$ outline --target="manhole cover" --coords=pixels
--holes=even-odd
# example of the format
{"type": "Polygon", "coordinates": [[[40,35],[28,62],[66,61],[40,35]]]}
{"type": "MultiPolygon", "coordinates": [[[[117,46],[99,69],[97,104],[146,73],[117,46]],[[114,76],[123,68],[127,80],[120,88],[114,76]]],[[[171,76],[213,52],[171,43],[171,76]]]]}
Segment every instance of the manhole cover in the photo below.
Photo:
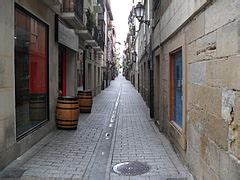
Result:
{"type": "Polygon", "coordinates": [[[113,171],[118,174],[126,176],[133,176],[140,175],[146,173],[150,170],[150,168],[147,164],[135,161],[131,162],[126,162],[120,163],[116,165],[113,167],[113,171]]]}

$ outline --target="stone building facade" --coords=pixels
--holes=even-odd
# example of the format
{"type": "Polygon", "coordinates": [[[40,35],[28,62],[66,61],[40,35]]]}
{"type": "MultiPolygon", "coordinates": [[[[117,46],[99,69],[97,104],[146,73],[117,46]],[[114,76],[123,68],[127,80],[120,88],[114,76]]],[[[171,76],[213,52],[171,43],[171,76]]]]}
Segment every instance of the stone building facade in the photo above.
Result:
{"type": "MultiPolygon", "coordinates": [[[[138,59],[139,79],[139,86],[140,92],[147,105],[150,107],[150,61],[150,53],[151,55],[150,46],[150,37],[151,29],[146,24],[142,23],[139,28],[139,34],[137,35],[138,47],[137,53],[138,55],[138,59]]],[[[147,2],[142,1],[145,5],[145,14],[144,19],[149,19],[150,17],[150,13],[149,0],[145,1],[147,2]]]]}
{"type": "MultiPolygon", "coordinates": [[[[56,99],[58,95],[58,47],[58,43],[55,42],[55,12],[42,2],[38,1],[24,0],[19,0],[15,1],[11,0],[0,0],[0,26],[1,31],[0,38],[1,42],[0,49],[0,67],[1,71],[0,76],[0,132],[0,170],[10,162],[22,154],[31,147],[55,127],[55,115],[56,99]],[[30,122],[32,118],[26,118],[26,120],[21,120],[17,117],[20,112],[20,107],[26,104],[25,100],[30,97],[25,97],[24,89],[22,87],[22,92],[18,91],[21,81],[23,86],[23,81],[17,80],[17,77],[22,77],[23,72],[21,72],[19,68],[15,67],[17,60],[24,60],[22,55],[19,53],[26,54],[26,48],[28,45],[29,61],[30,61],[31,54],[30,50],[34,51],[31,43],[34,43],[35,37],[48,36],[47,45],[48,43],[48,58],[43,57],[43,62],[48,64],[48,69],[46,68],[46,64],[41,64],[48,73],[47,77],[49,77],[46,82],[43,83],[46,94],[45,99],[48,99],[48,103],[46,107],[48,110],[48,116],[42,117],[45,118],[35,125],[23,130],[21,128],[21,123],[26,123],[30,126],[33,122],[30,122]],[[24,35],[26,32],[23,31],[26,26],[22,25],[28,22],[34,23],[38,30],[35,35],[32,28],[31,31],[32,39],[28,40],[26,39],[28,34],[24,35]],[[22,102],[18,102],[20,95],[22,98],[22,102]],[[13,47],[20,48],[19,52],[13,47]],[[49,33],[43,33],[45,29],[49,33]],[[18,14],[18,20],[17,18],[14,14],[18,14]],[[19,27],[23,26],[17,30],[15,27],[19,27]],[[39,31],[43,32],[41,35],[39,31]],[[48,85],[48,90],[46,89],[48,85]]],[[[30,91],[36,91],[33,83],[28,86],[33,86],[30,91]]],[[[37,78],[39,72],[37,70],[35,76],[37,78]]],[[[44,72],[40,75],[46,76],[46,72],[44,72]]],[[[25,67],[28,65],[23,62],[23,66],[25,67]]],[[[28,74],[25,78],[31,78],[28,74]]],[[[44,45],[40,43],[39,48],[44,45]]],[[[29,69],[32,69],[29,64],[29,69]]],[[[41,40],[45,41],[44,38],[41,40]]]]}
{"type": "Polygon", "coordinates": [[[0,0],[0,39],[2,43],[0,45],[0,169],[2,169],[12,161],[24,153],[50,132],[56,128],[55,112],[58,95],[76,96],[78,90],[89,89],[96,95],[100,93],[103,80],[103,68],[107,52],[106,45],[107,29],[106,19],[110,6],[106,10],[107,1],[100,0],[0,0]]]}
{"type": "MultiPolygon", "coordinates": [[[[226,179],[237,180],[240,176],[240,158],[239,154],[240,150],[239,107],[239,69],[240,65],[239,46],[239,12],[240,5],[239,1],[229,0],[191,0],[187,1],[183,0],[157,0],[150,2],[144,1],[145,10],[149,4],[152,17],[147,18],[151,21],[151,46],[154,80],[153,78],[154,94],[154,119],[160,130],[165,133],[171,140],[176,150],[194,175],[196,179],[226,179]]],[[[140,60],[139,67],[140,78],[146,76],[140,60]]],[[[140,87],[140,91],[144,98],[144,94],[140,87]]],[[[142,39],[147,34],[140,35],[142,39]]],[[[140,79],[140,86],[143,84],[140,79]]]]}

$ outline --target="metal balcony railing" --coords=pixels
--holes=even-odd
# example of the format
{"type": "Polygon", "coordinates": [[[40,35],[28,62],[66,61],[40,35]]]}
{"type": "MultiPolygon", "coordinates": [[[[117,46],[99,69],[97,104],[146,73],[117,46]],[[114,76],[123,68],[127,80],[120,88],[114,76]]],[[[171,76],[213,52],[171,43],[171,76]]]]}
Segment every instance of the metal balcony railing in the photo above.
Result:
{"type": "Polygon", "coordinates": [[[98,43],[102,50],[104,51],[105,41],[105,34],[103,30],[102,29],[98,30],[99,32],[98,43]]]}
{"type": "Polygon", "coordinates": [[[99,33],[97,28],[96,25],[93,29],[93,38],[98,42],[99,37],[99,33]]]}
{"type": "Polygon", "coordinates": [[[65,12],[71,12],[75,13],[76,17],[77,15],[79,19],[83,21],[83,4],[84,0],[63,0],[62,11],[65,12]]]}

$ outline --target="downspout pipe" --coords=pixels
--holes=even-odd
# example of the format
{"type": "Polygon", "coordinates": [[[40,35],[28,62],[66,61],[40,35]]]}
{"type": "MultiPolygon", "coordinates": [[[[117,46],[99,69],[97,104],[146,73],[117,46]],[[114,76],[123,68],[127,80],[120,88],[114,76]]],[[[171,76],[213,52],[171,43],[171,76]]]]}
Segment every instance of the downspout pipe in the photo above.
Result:
{"type": "Polygon", "coordinates": [[[86,78],[85,70],[86,66],[85,68],[86,64],[86,49],[84,49],[83,52],[83,90],[86,90],[86,81],[85,76],[86,78]]]}
{"type": "Polygon", "coordinates": [[[154,118],[154,75],[153,60],[152,44],[152,31],[150,34],[150,38],[149,53],[150,69],[150,117],[153,118],[154,118]]]}

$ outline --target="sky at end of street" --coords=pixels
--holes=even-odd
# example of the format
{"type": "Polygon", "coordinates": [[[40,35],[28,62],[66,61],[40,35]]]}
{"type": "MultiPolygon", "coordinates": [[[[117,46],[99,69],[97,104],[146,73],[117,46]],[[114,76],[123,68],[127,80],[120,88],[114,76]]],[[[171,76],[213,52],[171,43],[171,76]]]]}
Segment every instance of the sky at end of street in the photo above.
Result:
{"type": "Polygon", "coordinates": [[[115,25],[116,35],[116,41],[121,43],[121,51],[123,50],[124,46],[124,42],[126,39],[128,31],[128,17],[132,8],[133,4],[133,0],[111,0],[111,5],[113,16],[114,21],[113,22],[114,27],[115,25]]]}

